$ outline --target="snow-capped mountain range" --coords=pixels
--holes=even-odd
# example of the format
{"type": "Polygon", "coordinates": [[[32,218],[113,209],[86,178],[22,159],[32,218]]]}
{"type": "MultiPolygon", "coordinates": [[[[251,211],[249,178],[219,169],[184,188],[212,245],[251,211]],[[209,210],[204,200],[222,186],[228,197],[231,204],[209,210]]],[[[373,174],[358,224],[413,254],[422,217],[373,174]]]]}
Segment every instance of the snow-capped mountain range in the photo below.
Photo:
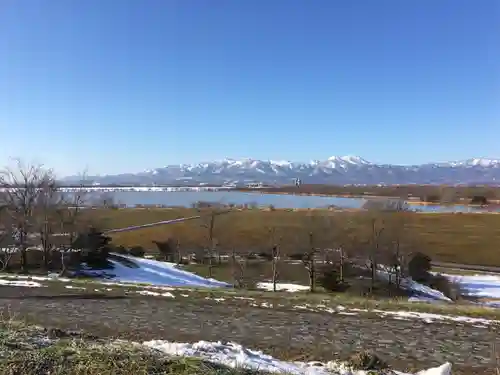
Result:
{"type": "MultiPolygon", "coordinates": [[[[232,159],[194,164],[170,165],[137,173],[132,173],[87,177],[87,182],[101,185],[118,184],[150,185],[155,184],[197,185],[204,184],[226,184],[243,185],[251,183],[278,184],[289,184],[298,178],[305,184],[411,184],[496,184],[500,183],[500,159],[477,158],[443,163],[431,163],[409,166],[372,163],[358,156],[334,156],[322,161],[299,162],[246,159],[236,160],[232,159]]],[[[78,181],[78,177],[66,177],[63,182],[69,183],[78,181]]]]}

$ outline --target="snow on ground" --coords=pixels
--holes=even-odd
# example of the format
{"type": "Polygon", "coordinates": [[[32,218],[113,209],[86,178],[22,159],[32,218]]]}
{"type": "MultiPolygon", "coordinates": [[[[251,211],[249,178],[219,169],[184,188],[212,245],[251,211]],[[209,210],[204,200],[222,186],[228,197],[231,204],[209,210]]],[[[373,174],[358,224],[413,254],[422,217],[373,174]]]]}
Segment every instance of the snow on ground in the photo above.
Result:
{"type": "MultiPolygon", "coordinates": [[[[301,285],[288,283],[277,283],[275,288],[279,291],[295,292],[304,291],[305,291],[309,289],[309,288],[310,287],[301,285]]],[[[258,283],[257,284],[257,288],[269,291],[273,291],[273,283],[271,282],[260,282],[258,283]]]]}
{"type": "MultiPolygon", "coordinates": [[[[412,292],[412,297],[414,301],[420,298],[427,301],[432,300],[451,302],[453,301],[444,295],[443,293],[430,287],[417,282],[413,280],[409,277],[403,278],[400,282],[401,288],[412,292]]],[[[380,270],[376,272],[380,277],[388,281],[390,280],[391,274],[385,270],[380,270]]]]}
{"type": "MultiPolygon", "coordinates": [[[[190,272],[178,268],[176,264],[148,259],[140,258],[127,255],[112,254],[113,258],[109,260],[113,264],[113,269],[102,272],[114,281],[126,283],[146,283],[154,285],[173,286],[208,287],[223,287],[230,286],[226,283],[211,279],[207,279],[190,272]]],[[[91,271],[86,273],[98,274],[98,272],[91,271]]]]}
{"type": "MultiPolygon", "coordinates": [[[[140,285],[145,288],[170,289],[166,287],[191,287],[195,288],[204,287],[227,287],[231,285],[212,279],[207,279],[190,272],[183,270],[177,266],[177,264],[135,257],[127,255],[113,254],[109,261],[112,267],[108,269],[92,269],[87,267],[77,274],[84,276],[88,276],[92,277],[94,281],[107,285],[131,286],[138,283],[143,283],[149,285],[140,285]]],[[[53,281],[70,282],[72,279],[64,278],[60,278],[56,275],[52,274],[48,276],[36,276],[16,275],[14,280],[12,275],[6,275],[5,279],[0,279],[0,285],[35,287],[40,287],[43,285],[35,281],[53,281]]],[[[164,294],[157,294],[164,296],[164,294]]]]}
{"type": "Polygon", "coordinates": [[[483,298],[496,298],[500,300],[500,275],[462,275],[442,274],[452,281],[459,284],[460,287],[464,294],[471,296],[483,298]]]}
{"type": "Polygon", "coordinates": [[[165,292],[161,293],[145,290],[141,290],[136,292],[138,294],[152,296],[158,296],[175,298],[175,297],[172,293],[168,292],[165,292]]]}
{"type": "MultiPolygon", "coordinates": [[[[420,319],[427,323],[433,323],[437,321],[447,321],[471,324],[477,327],[483,327],[495,324],[500,324],[500,321],[488,319],[463,316],[444,315],[440,314],[409,311],[387,311],[374,309],[372,310],[362,310],[360,308],[359,311],[376,313],[382,317],[389,317],[400,320],[405,320],[420,319]]],[[[358,309],[350,309],[353,311],[357,311],[358,309]]]]}
{"type": "Polygon", "coordinates": [[[0,279],[0,285],[10,286],[27,287],[43,287],[43,285],[37,282],[24,280],[18,280],[4,279],[0,279]]]}
{"type": "MultiPolygon", "coordinates": [[[[313,362],[306,363],[302,362],[288,362],[276,359],[259,351],[246,348],[238,344],[230,342],[225,343],[221,342],[211,342],[201,341],[193,344],[170,342],[162,340],[154,340],[142,343],[144,346],[155,349],[169,355],[178,356],[195,357],[219,364],[234,368],[244,368],[275,373],[285,373],[291,375],[325,375],[329,374],[348,375],[364,375],[368,373],[364,371],[356,371],[352,370],[344,363],[333,361],[327,363],[313,362]]],[[[445,363],[444,365],[419,372],[418,375],[451,375],[451,364],[445,363]]],[[[395,374],[403,375],[404,373],[394,371],[395,374]]]]}
{"type": "MultiPolygon", "coordinates": [[[[341,305],[330,307],[320,304],[316,305],[305,304],[292,306],[294,309],[301,310],[318,311],[343,315],[357,315],[360,313],[374,313],[383,318],[389,318],[399,320],[422,320],[427,323],[436,323],[449,322],[469,324],[482,328],[492,325],[500,325],[500,321],[491,319],[469,317],[467,316],[448,315],[433,313],[428,313],[412,311],[396,311],[372,309],[347,308],[341,305]]],[[[262,304],[258,307],[269,307],[269,306],[262,304]]]]}
{"type": "Polygon", "coordinates": [[[401,286],[406,289],[414,292],[415,296],[419,296],[424,298],[433,299],[441,301],[452,302],[452,300],[444,295],[443,293],[428,286],[422,284],[415,281],[410,278],[406,278],[401,281],[401,286]]]}
{"type": "Polygon", "coordinates": [[[440,300],[436,300],[435,298],[423,296],[411,296],[413,297],[409,297],[408,300],[410,302],[415,302],[422,303],[420,302],[433,303],[439,303],[443,302],[440,300]]]}

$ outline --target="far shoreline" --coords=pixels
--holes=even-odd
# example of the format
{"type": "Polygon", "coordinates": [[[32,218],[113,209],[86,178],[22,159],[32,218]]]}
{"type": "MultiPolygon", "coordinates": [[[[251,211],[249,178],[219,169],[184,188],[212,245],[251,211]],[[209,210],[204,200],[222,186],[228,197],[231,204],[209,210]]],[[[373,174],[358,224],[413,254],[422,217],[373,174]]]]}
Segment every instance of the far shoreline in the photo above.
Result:
{"type": "Polygon", "coordinates": [[[311,196],[354,199],[401,199],[405,200],[407,204],[419,206],[465,206],[479,208],[486,208],[491,205],[500,205],[500,200],[490,200],[488,205],[472,204],[462,198],[460,202],[448,203],[431,202],[414,199],[403,198],[395,196],[371,195],[361,195],[339,194],[316,193],[299,191],[295,192],[281,191],[270,191],[257,188],[255,189],[236,188],[232,191],[255,193],[274,195],[283,195],[306,196],[311,196]]]}

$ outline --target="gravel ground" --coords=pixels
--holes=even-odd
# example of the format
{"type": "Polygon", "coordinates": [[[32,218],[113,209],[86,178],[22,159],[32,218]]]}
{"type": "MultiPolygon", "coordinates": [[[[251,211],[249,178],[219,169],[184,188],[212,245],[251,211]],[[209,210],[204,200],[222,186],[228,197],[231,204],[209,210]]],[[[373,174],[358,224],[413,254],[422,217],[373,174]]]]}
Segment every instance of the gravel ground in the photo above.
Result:
{"type": "Polygon", "coordinates": [[[398,369],[427,368],[450,360],[454,366],[454,373],[475,374],[493,374],[500,356],[500,326],[476,327],[470,324],[452,323],[426,323],[421,320],[403,320],[385,319],[370,315],[333,315],[326,313],[302,311],[263,309],[241,304],[234,300],[221,303],[216,301],[196,298],[159,298],[143,296],[108,296],[101,294],[77,294],[70,292],[53,294],[46,288],[26,288],[0,287],[0,304],[3,316],[9,315],[15,318],[45,326],[71,330],[80,329],[101,336],[108,336],[137,341],[155,339],[165,339],[173,341],[222,340],[238,342],[249,347],[258,348],[278,357],[297,360],[330,360],[336,357],[344,359],[361,350],[373,350],[398,369]]]}

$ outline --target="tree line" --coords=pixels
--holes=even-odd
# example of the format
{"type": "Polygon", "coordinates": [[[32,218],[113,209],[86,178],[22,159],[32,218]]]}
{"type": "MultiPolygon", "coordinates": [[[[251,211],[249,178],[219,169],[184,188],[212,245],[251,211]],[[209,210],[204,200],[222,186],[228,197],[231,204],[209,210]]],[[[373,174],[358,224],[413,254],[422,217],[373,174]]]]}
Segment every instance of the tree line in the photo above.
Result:
{"type": "MultiPolygon", "coordinates": [[[[159,254],[158,259],[186,264],[194,262],[205,267],[209,278],[215,277],[217,271],[223,268],[230,271],[233,286],[248,288],[262,276],[262,270],[267,268],[267,274],[276,292],[281,277],[280,273],[293,262],[301,264],[307,274],[310,292],[315,292],[318,286],[330,291],[344,291],[350,287],[353,280],[361,276],[369,280],[366,293],[373,294],[381,284],[393,286],[395,290],[401,289],[402,283],[409,276],[418,281],[441,290],[450,297],[457,298],[451,284],[445,278],[430,274],[431,258],[424,253],[415,235],[411,220],[417,213],[410,211],[404,201],[396,200],[379,200],[368,205],[366,214],[362,218],[363,222],[358,221],[362,216],[350,216],[326,215],[312,209],[294,230],[272,227],[267,228],[268,246],[257,250],[245,249],[233,242],[230,244],[224,241],[227,230],[219,220],[220,215],[238,215],[238,211],[229,211],[216,205],[210,207],[206,206],[199,210],[201,217],[199,225],[205,234],[197,250],[182,246],[178,238],[170,238],[160,241],[154,241],[159,254]]],[[[132,255],[143,256],[148,252],[141,248],[132,255]]]]}
{"type": "Polygon", "coordinates": [[[64,274],[73,266],[86,262],[94,262],[98,258],[104,261],[111,240],[96,229],[95,225],[84,212],[86,208],[87,197],[84,189],[77,189],[69,193],[60,192],[54,172],[39,165],[25,164],[17,159],[12,167],[6,167],[0,171],[0,270],[19,270],[26,273],[29,269],[57,270],[64,274]],[[79,251],[84,249],[93,251],[79,251]]]}

